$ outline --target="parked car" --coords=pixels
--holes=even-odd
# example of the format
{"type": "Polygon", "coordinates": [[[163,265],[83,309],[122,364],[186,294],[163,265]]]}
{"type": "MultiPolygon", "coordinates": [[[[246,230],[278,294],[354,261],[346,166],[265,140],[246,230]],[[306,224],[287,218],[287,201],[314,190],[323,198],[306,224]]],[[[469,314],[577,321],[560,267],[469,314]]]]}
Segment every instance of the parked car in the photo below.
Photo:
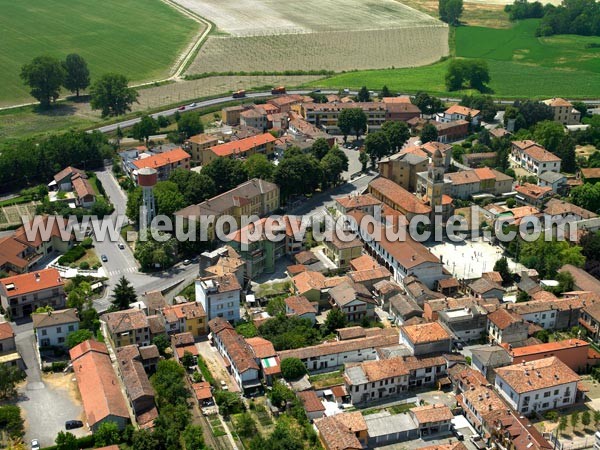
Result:
{"type": "Polygon", "coordinates": [[[79,420],[69,420],[65,422],[65,427],[67,430],[79,428],[83,427],[83,422],[79,420]]]}
{"type": "Polygon", "coordinates": [[[463,350],[463,344],[460,342],[455,342],[454,345],[455,348],[460,351],[463,350]]]}
{"type": "Polygon", "coordinates": [[[187,265],[186,266],[191,264],[191,260],[187,259],[183,260],[183,265],[187,265]]]}
{"type": "Polygon", "coordinates": [[[457,440],[462,441],[464,440],[464,435],[459,431],[454,428],[452,429],[453,433],[457,439],[457,440]]]}
{"type": "Polygon", "coordinates": [[[102,254],[101,257],[101,261],[103,262],[107,262],[108,260],[107,256],[104,254],[102,254]]]}
{"type": "Polygon", "coordinates": [[[246,96],[246,91],[244,90],[239,90],[235,92],[232,95],[233,98],[242,98],[246,96]]]}
{"type": "Polygon", "coordinates": [[[189,105],[187,106],[191,108],[196,107],[196,103],[194,102],[189,105]]]}
{"type": "Polygon", "coordinates": [[[125,245],[122,243],[118,243],[119,250],[120,249],[122,250],[125,249],[125,245]]]}
{"type": "Polygon", "coordinates": [[[31,442],[31,450],[40,450],[40,445],[38,440],[36,439],[32,439],[31,442]]]}

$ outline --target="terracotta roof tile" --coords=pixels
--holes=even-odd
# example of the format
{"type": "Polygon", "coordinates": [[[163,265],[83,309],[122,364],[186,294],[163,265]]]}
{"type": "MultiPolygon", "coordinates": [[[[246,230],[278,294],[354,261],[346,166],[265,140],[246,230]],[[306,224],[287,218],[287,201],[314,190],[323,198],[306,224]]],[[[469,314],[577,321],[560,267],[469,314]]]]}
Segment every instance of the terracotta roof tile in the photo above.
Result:
{"type": "Polygon", "coordinates": [[[415,407],[410,410],[419,424],[450,421],[454,417],[449,407],[445,405],[441,404],[433,404],[435,405],[430,405],[415,407]]]}
{"type": "Polygon", "coordinates": [[[15,335],[11,325],[9,322],[4,322],[0,323],[0,341],[3,340],[13,338],[15,335]]]}
{"type": "Polygon", "coordinates": [[[369,189],[378,192],[392,202],[410,213],[419,214],[428,214],[431,212],[431,208],[424,203],[413,194],[411,193],[392,181],[382,177],[379,177],[369,183],[369,189]]]}
{"type": "Polygon", "coordinates": [[[495,325],[501,330],[507,329],[510,325],[517,323],[523,323],[523,319],[516,314],[504,308],[500,308],[488,315],[488,320],[495,325]]]}
{"type": "Polygon", "coordinates": [[[156,154],[152,156],[133,161],[133,163],[137,169],[148,168],[157,168],[189,159],[190,159],[190,155],[181,148],[176,148],[166,152],[156,154]]]}
{"type": "Polygon", "coordinates": [[[80,321],[76,308],[71,308],[62,310],[54,311],[43,313],[34,313],[31,315],[33,322],[34,329],[73,323],[79,323],[80,321]]]}
{"type": "Polygon", "coordinates": [[[497,376],[499,376],[518,394],[531,391],[550,388],[567,383],[580,381],[580,377],[564,363],[555,357],[550,357],[533,361],[513,365],[495,369],[497,376]]]}
{"type": "Polygon", "coordinates": [[[26,295],[31,293],[54,288],[58,288],[64,286],[64,282],[61,277],[59,271],[52,268],[32,272],[13,276],[0,279],[0,284],[2,285],[2,289],[9,297],[26,295]]]}
{"type": "Polygon", "coordinates": [[[401,327],[402,333],[414,344],[420,344],[447,340],[451,338],[450,334],[437,322],[432,322],[423,324],[410,326],[405,326],[401,327]]]}
{"type": "Polygon", "coordinates": [[[293,314],[300,316],[307,314],[316,314],[316,311],[313,305],[303,296],[291,296],[284,300],[286,305],[289,310],[293,311],[293,314]]]}
{"type": "Polygon", "coordinates": [[[227,143],[221,144],[211,147],[211,151],[218,156],[230,156],[236,154],[242,154],[252,149],[266,144],[275,142],[276,138],[269,133],[264,133],[259,135],[246,138],[235,141],[231,141],[227,143]]]}
{"type": "Polygon", "coordinates": [[[301,401],[303,405],[305,410],[309,413],[323,411],[326,409],[314,390],[310,390],[306,391],[303,391],[296,394],[301,401]]]}

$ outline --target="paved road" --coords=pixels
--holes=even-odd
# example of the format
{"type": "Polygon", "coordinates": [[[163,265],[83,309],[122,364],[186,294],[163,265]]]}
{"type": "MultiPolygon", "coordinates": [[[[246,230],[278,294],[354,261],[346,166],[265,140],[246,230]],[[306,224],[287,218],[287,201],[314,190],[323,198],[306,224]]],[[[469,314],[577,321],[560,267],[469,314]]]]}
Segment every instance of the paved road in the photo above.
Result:
{"type": "MultiPolygon", "coordinates": [[[[139,295],[152,290],[163,290],[179,282],[182,288],[193,281],[198,273],[198,266],[193,264],[188,266],[178,265],[166,272],[155,274],[147,274],[138,272],[138,265],[129,247],[120,236],[117,243],[110,240],[101,241],[94,239],[95,249],[98,255],[106,255],[108,261],[102,264],[108,277],[107,286],[104,297],[94,301],[95,308],[100,312],[105,311],[110,305],[110,296],[119,278],[124,275],[134,287],[139,295]],[[125,244],[125,249],[119,249],[118,242],[125,244]]],[[[118,215],[125,216],[127,198],[112,174],[111,166],[96,172],[98,177],[115,208],[115,212],[109,217],[115,223],[118,215]]],[[[170,292],[168,298],[173,296],[175,292],[170,292]]]]}
{"type": "MultiPolygon", "coordinates": [[[[25,443],[29,442],[34,438],[39,440],[42,447],[53,445],[55,438],[59,431],[64,430],[65,421],[75,419],[83,419],[83,410],[82,405],[74,400],[65,388],[58,388],[43,380],[35,354],[35,343],[32,322],[27,322],[20,325],[13,325],[16,335],[17,348],[23,359],[26,366],[27,379],[24,385],[19,391],[17,404],[22,410],[26,422],[25,443]]],[[[65,380],[61,377],[73,377],[72,373],[64,375],[53,375],[54,379],[61,382],[61,385],[68,384],[71,380],[65,380]]],[[[71,431],[79,437],[87,434],[86,428],[71,431]]]]}

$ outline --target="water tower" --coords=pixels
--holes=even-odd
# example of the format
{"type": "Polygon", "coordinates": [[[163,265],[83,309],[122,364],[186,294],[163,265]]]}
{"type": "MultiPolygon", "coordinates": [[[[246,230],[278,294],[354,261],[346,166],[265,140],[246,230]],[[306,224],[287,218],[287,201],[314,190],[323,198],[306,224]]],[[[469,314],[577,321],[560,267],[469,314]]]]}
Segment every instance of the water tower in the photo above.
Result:
{"type": "Polygon", "coordinates": [[[142,210],[140,216],[140,227],[148,227],[156,214],[156,206],[153,189],[158,180],[157,171],[152,168],[143,168],[138,171],[137,181],[138,179],[138,185],[142,188],[143,196],[142,210]]]}

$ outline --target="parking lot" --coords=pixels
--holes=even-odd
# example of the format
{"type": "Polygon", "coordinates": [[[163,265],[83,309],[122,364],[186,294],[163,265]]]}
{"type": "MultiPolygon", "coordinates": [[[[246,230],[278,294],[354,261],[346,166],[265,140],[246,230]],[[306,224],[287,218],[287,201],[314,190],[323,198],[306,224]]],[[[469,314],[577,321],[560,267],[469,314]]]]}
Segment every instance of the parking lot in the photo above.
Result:
{"type": "MultiPolygon", "coordinates": [[[[33,439],[38,439],[42,448],[47,446],[54,445],[58,431],[65,431],[65,421],[70,420],[85,420],[83,409],[73,373],[45,375],[42,374],[37,363],[34,351],[34,341],[33,330],[29,329],[31,324],[18,326],[20,330],[16,337],[17,347],[26,365],[27,380],[20,386],[17,404],[21,409],[25,422],[25,442],[29,443],[33,439]]],[[[86,428],[70,430],[75,436],[80,437],[90,433],[86,428]]]]}

